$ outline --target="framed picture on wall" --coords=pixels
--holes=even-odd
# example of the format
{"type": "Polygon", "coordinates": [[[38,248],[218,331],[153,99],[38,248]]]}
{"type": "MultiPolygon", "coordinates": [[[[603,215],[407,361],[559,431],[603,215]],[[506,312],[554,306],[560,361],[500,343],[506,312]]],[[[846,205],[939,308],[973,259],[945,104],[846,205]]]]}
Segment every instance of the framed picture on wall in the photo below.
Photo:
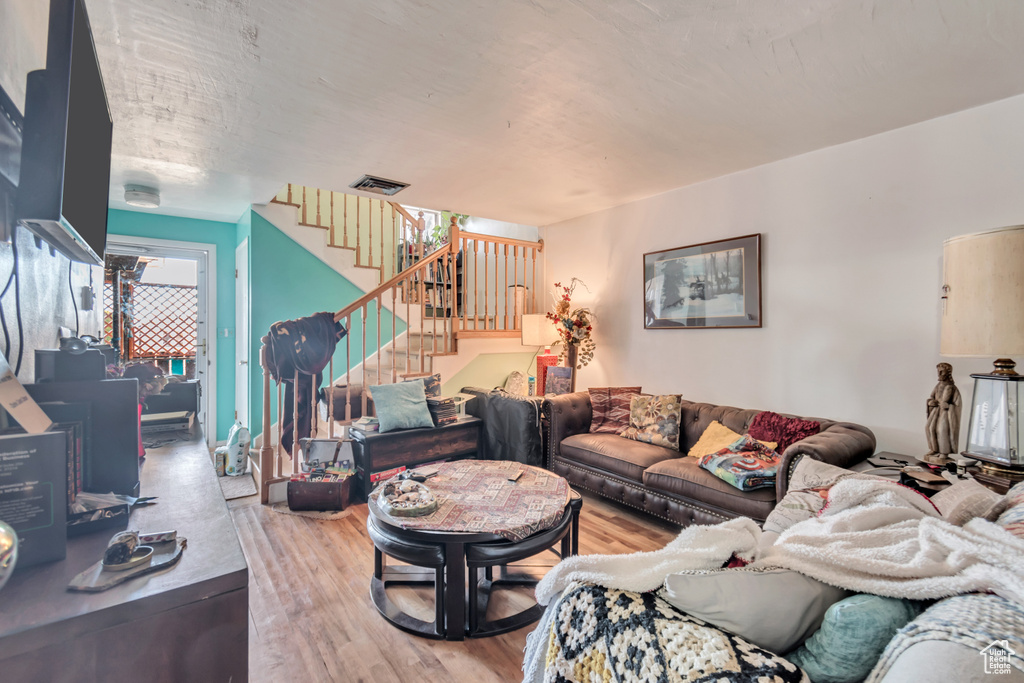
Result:
{"type": "Polygon", "coordinates": [[[643,255],[644,289],[644,327],[650,329],[762,327],[760,246],[761,234],[750,235],[647,253],[643,255]]]}

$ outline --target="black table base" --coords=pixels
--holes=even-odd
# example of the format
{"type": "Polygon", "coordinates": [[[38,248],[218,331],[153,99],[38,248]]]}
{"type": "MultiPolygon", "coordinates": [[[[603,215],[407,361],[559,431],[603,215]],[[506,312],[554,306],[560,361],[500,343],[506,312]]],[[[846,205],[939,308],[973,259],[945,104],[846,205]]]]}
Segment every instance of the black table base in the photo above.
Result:
{"type": "Polygon", "coordinates": [[[401,630],[427,638],[461,640],[467,637],[487,637],[519,629],[538,620],[544,608],[536,604],[516,614],[491,621],[485,618],[491,594],[502,586],[536,586],[537,579],[527,574],[512,574],[506,566],[550,550],[562,558],[575,554],[578,548],[578,518],[583,501],[574,491],[572,497],[563,515],[554,526],[518,542],[509,541],[493,534],[428,531],[402,528],[392,523],[370,501],[367,528],[374,545],[375,566],[370,588],[371,600],[384,619],[401,630]],[[433,586],[435,597],[435,620],[430,622],[413,617],[396,606],[387,596],[387,587],[402,586],[433,586]],[[386,557],[391,557],[412,566],[386,566],[386,557]],[[555,543],[560,543],[560,553],[554,550],[555,543]],[[495,567],[499,570],[497,579],[492,575],[495,567]],[[468,596],[466,586],[467,568],[469,577],[468,596]]]}

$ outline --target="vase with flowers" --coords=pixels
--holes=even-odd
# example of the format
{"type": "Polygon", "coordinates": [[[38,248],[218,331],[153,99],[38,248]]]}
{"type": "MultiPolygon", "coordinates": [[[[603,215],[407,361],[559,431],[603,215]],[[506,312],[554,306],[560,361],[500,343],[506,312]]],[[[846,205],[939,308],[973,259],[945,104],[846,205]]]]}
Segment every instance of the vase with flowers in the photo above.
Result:
{"type": "Polygon", "coordinates": [[[572,369],[572,390],[575,391],[576,370],[585,366],[593,360],[596,345],[592,336],[594,315],[590,309],[585,307],[572,308],[572,297],[577,285],[581,285],[586,289],[586,284],[574,276],[568,286],[564,286],[560,283],[555,283],[555,310],[545,315],[554,325],[561,341],[563,348],[559,356],[559,364],[565,358],[572,369]],[[556,290],[561,290],[560,295],[556,290]]]}

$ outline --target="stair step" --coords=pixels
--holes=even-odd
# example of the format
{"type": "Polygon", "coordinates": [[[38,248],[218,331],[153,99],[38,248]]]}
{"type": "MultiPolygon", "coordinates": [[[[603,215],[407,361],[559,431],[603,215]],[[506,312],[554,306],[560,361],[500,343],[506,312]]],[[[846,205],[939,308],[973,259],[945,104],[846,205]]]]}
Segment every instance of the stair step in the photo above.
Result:
{"type": "Polygon", "coordinates": [[[340,249],[352,251],[356,251],[356,248],[352,246],[347,246],[339,245],[328,243],[326,246],[330,248],[340,249]]]}
{"type": "Polygon", "coordinates": [[[316,224],[299,222],[298,225],[303,227],[320,228],[318,229],[329,230],[331,227],[316,224]]]}

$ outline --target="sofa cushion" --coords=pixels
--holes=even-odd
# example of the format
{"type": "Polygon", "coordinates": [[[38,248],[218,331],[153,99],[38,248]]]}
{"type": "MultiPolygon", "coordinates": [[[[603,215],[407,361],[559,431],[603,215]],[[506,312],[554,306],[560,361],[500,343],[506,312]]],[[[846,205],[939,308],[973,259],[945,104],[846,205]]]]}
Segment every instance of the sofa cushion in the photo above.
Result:
{"type": "Polygon", "coordinates": [[[679,452],[666,447],[630,440],[611,434],[587,434],[572,435],[561,442],[561,457],[566,460],[572,460],[596,469],[607,471],[637,482],[643,482],[643,472],[652,465],[670,459],[679,458],[679,452]]]}
{"type": "Polygon", "coordinates": [[[750,423],[759,411],[742,409],[726,406],[718,406],[713,404],[692,402],[682,399],[680,450],[685,453],[689,452],[714,420],[735,432],[739,434],[745,434],[750,423]]]}
{"type": "Polygon", "coordinates": [[[761,411],[750,424],[748,432],[754,438],[760,440],[775,441],[778,445],[777,450],[780,454],[793,443],[809,436],[819,433],[822,427],[820,422],[785,416],[769,411],[761,411]]]}
{"type": "Polygon", "coordinates": [[[592,387],[588,389],[592,406],[592,416],[590,428],[590,433],[607,433],[618,434],[624,429],[629,427],[631,399],[633,395],[641,393],[641,386],[633,387],[592,387]]]}
{"type": "Polygon", "coordinates": [[[764,520],[775,505],[775,489],[767,488],[744,492],[721,480],[705,470],[701,469],[697,460],[689,457],[662,460],[649,466],[643,473],[643,484],[651,489],[682,497],[734,512],[743,516],[749,516],[758,520],[764,520]]]}
{"type": "Polygon", "coordinates": [[[628,428],[619,433],[621,437],[671,448],[678,451],[679,445],[681,410],[680,395],[668,395],[652,396],[639,394],[631,396],[630,405],[630,423],[628,428]]]}

